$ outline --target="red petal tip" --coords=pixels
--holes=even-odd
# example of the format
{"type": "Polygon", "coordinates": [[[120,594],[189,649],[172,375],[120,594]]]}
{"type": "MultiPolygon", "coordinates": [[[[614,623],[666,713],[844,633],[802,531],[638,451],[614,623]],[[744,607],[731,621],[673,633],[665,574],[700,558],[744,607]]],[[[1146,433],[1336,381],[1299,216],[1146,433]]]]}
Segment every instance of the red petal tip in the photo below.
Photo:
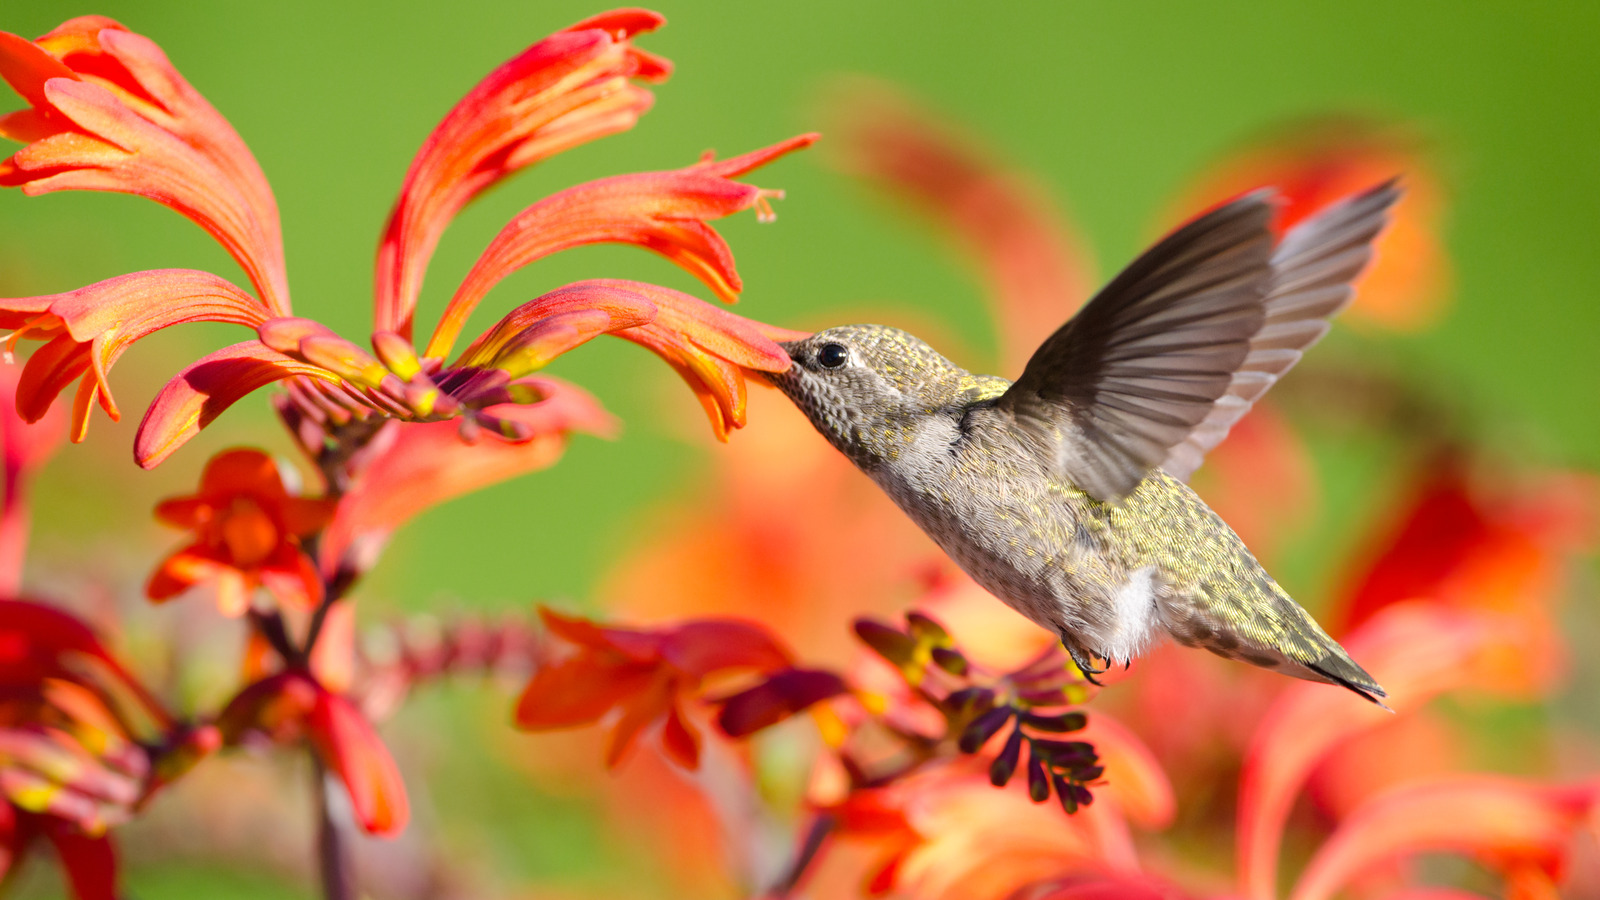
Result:
{"type": "Polygon", "coordinates": [[[619,8],[583,20],[569,27],[566,31],[576,31],[592,29],[604,30],[616,40],[626,40],[636,35],[656,30],[666,23],[665,17],[654,11],[641,8],[619,8]]]}
{"type": "Polygon", "coordinates": [[[721,177],[730,178],[737,177],[762,166],[766,165],[787,154],[808,147],[821,138],[820,132],[809,132],[769,146],[721,161],[708,161],[701,164],[705,170],[721,177]]]}

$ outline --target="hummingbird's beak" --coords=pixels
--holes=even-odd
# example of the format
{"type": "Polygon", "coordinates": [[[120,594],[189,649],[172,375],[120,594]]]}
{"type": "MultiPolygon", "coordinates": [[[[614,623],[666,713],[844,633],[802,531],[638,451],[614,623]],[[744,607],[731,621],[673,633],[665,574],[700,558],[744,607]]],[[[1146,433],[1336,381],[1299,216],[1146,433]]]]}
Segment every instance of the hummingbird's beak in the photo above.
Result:
{"type": "Polygon", "coordinates": [[[777,342],[778,346],[786,352],[792,361],[799,363],[801,350],[801,341],[790,341],[786,342],[777,342]]]}

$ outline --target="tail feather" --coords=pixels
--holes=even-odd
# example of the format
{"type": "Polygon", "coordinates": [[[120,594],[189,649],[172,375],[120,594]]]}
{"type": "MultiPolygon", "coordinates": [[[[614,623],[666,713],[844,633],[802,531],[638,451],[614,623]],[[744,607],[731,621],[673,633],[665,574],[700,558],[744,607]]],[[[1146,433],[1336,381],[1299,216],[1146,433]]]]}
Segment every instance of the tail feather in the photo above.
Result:
{"type": "Polygon", "coordinates": [[[1374,678],[1346,655],[1341,653],[1328,655],[1314,664],[1309,664],[1307,668],[1333,683],[1344,687],[1386,710],[1392,711],[1381,699],[1388,696],[1385,690],[1377,684],[1374,678]]]}

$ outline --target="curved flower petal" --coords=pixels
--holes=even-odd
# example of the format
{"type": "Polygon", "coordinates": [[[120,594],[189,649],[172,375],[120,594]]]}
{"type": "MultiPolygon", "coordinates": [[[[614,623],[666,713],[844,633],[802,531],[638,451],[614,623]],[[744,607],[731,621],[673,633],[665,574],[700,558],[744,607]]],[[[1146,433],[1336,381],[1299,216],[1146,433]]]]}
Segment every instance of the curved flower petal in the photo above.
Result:
{"type": "Polygon", "coordinates": [[[1532,696],[1549,688],[1564,672],[1569,654],[1555,607],[1572,565],[1572,556],[1594,545],[1594,524],[1600,516],[1600,483],[1587,474],[1553,473],[1512,484],[1476,484],[1467,462],[1453,454],[1421,460],[1413,478],[1414,495],[1403,501],[1393,524],[1373,543],[1345,594],[1340,617],[1348,628],[1395,602],[1425,596],[1454,607],[1503,615],[1505,627],[1521,634],[1504,645],[1524,652],[1507,652],[1498,657],[1499,688],[1532,696]]]}
{"type": "Polygon", "coordinates": [[[91,629],[82,621],[63,610],[42,604],[18,600],[0,599],[0,669],[0,686],[8,687],[38,683],[49,677],[61,677],[69,674],[63,666],[63,654],[81,653],[110,664],[112,658],[91,629]]]}
{"type": "Polygon", "coordinates": [[[392,838],[403,830],[409,819],[409,803],[403,781],[391,755],[372,727],[350,701],[319,686],[317,698],[306,721],[307,732],[323,763],[344,783],[357,821],[366,833],[392,838]]]}
{"type": "Polygon", "coordinates": [[[238,692],[215,721],[222,738],[233,745],[250,733],[261,733],[281,742],[307,737],[323,765],[345,785],[358,823],[369,833],[390,838],[404,829],[410,815],[405,786],[391,755],[371,725],[347,698],[331,691],[304,670],[285,670],[253,683],[238,692]]]}
{"type": "Polygon", "coordinates": [[[449,352],[471,312],[492,287],[511,272],[545,256],[571,247],[607,242],[633,244],[660,253],[702,281],[722,300],[733,303],[742,287],[727,244],[705,220],[724,217],[763,203],[773,193],[730,179],[814,142],[819,135],[808,134],[723,162],[707,160],[679,170],[616,176],[586,183],[547,197],[516,216],[489,245],[447,306],[423,355],[440,359],[449,352]]]}
{"type": "Polygon", "coordinates": [[[46,828],[45,833],[57,854],[76,900],[119,900],[116,848],[108,835],[90,836],[75,829],[57,826],[46,828]]]}
{"type": "Polygon", "coordinates": [[[242,266],[269,310],[283,315],[289,308],[278,214],[266,179],[243,141],[221,115],[179,75],[156,44],[107,18],[85,17],[71,20],[33,43],[5,33],[0,40],[0,74],[31,104],[29,110],[0,119],[0,135],[29,144],[0,165],[0,185],[19,186],[30,196],[65,189],[103,190],[146,196],[190,218],[215,237],[242,266]]]}
{"type": "Polygon", "coordinates": [[[1600,798],[1600,787],[1595,784],[1558,788],[1487,775],[1453,776],[1429,783],[1407,785],[1376,798],[1345,819],[1311,859],[1290,896],[1291,900],[1324,900],[1335,895],[1348,881],[1379,863],[1421,853],[1445,851],[1471,854],[1507,873],[1531,866],[1555,878],[1561,872],[1575,833],[1591,817],[1600,798]]]}
{"type": "Polygon", "coordinates": [[[996,162],[970,138],[886,88],[870,84],[853,92],[839,105],[841,158],[845,168],[913,204],[917,210],[948,231],[978,266],[999,320],[1002,361],[1019,369],[1044,337],[1052,332],[1093,291],[1094,268],[1081,240],[1046,199],[1047,192],[996,162]]]}
{"type": "MultiPolygon", "coordinates": [[[[1177,802],[1171,782],[1153,753],[1134,732],[1102,711],[1096,711],[1078,738],[1093,745],[1105,770],[1106,792],[1131,822],[1150,829],[1166,828],[1176,818],[1177,802]]],[[[1095,796],[1102,796],[1098,788],[1095,796]]]]}
{"type": "Polygon", "coordinates": [[[1091,876],[1080,876],[1061,880],[1044,887],[1031,887],[1022,896],[1028,900],[1184,900],[1192,895],[1174,886],[1150,876],[1130,873],[1107,873],[1091,876]]]}
{"type": "Polygon", "coordinates": [[[16,366],[0,365],[0,452],[3,456],[3,494],[0,498],[0,596],[15,596],[20,588],[22,571],[29,533],[29,486],[33,470],[47,460],[59,442],[62,432],[60,413],[30,424],[17,413],[14,401],[19,374],[16,366]]]}
{"type": "MultiPolygon", "coordinates": [[[[1241,775],[1238,818],[1238,863],[1244,895],[1255,900],[1271,900],[1275,895],[1277,858],[1285,822],[1302,784],[1319,761],[1345,739],[1391,721],[1390,715],[1378,706],[1350,702],[1349,696],[1309,683],[1289,685],[1265,717],[1247,751],[1241,775]]],[[[1494,619],[1424,601],[1391,606],[1345,640],[1346,648],[1389,688],[1391,701],[1401,714],[1445,691],[1469,684],[1493,687],[1481,670],[1482,660],[1491,657],[1506,636],[1494,619]]]]}
{"type": "Polygon", "coordinates": [[[516,422],[527,429],[528,439],[518,442],[488,440],[470,444],[463,440],[457,422],[392,423],[373,446],[379,448],[359,479],[345,493],[321,544],[321,566],[329,574],[342,565],[355,565],[358,572],[367,566],[346,558],[349,551],[374,552],[393,530],[427,508],[495,483],[552,465],[564,450],[568,435],[578,431],[606,436],[615,430],[615,422],[587,392],[555,379],[537,377],[524,380],[528,387],[545,398],[534,404],[509,404],[487,408],[486,412],[516,422]]]}
{"type": "Polygon", "coordinates": [[[255,327],[269,316],[262,304],[218,276],[195,270],[169,269],[131,273],[60,294],[0,299],[0,326],[15,329],[9,340],[11,345],[23,337],[49,337],[49,342],[28,360],[17,388],[17,408],[27,421],[37,421],[49,409],[62,389],[80,376],[84,377],[74,409],[71,439],[81,442],[87,430],[89,405],[95,398],[114,420],[121,418],[107,384],[109,369],[129,346],[156,331],[176,324],[201,321],[223,322],[255,327]]]}
{"type": "Polygon", "coordinates": [[[164,386],[148,408],[135,437],[134,459],[143,468],[151,468],[163,461],[235,402],[263,386],[298,375],[329,381],[335,380],[332,374],[318,367],[295,360],[252,340],[219,350],[188,366],[164,386]]]}
{"type": "Polygon", "coordinates": [[[745,669],[768,672],[788,667],[792,662],[792,656],[770,631],[756,622],[731,619],[704,619],[688,621],[667,631],[661,643],[662,659],[676,669],[694,678],[700,678],[724,669],[745,669]]]}
{"type": "Polygon", "coordinates": [[[659,313],[652,323],[618,332],[619,336],[650,349],[675,369],[700,399],[719,440],[726,440],[730,431],[745,424],[746,390],[745,370],[784,372],[793,362],[767,335],[765,327],[681,292],[645,283],[606,280],[597,282],[631,289],[641,293],[658,306],[659,313]]]}
{"type": "Polygon", "coordinates": [[[519,728],[536,731],[582,726],[595,722],[622,702],[643,690],[655,675],[656,667],[623,659],[605,659],[595,654],[578,654],[568,659],[539,668],[521,694],[515,709],[514,720],[519,728]]]}
{"type": "Polygon", "coordinates": [[[474,197],[515,171],[590,140],[629,129],[653,101],[653,94],[629,80],[662,81],[671,69],[665,61],[631,46],[633,36],[656,29],[665,19],[645,10],[619,10],[584,21],[538,42],[490,74],[462,99],[430,134],[410,166],[379,248],[376,278],[375,329],[410,337],[414,310],[426,266],[448,221],[474,197]]]}
{"type": "Polygon", "coordinates": [[[641,293],[611,282],[586,281],[563,286],[518,307],[473,342],[451,368],[456,371],[498,368],[515,378],[541,367],[561,352],[595,336],[648,323],[657,317],[657,307],[641,293]],[[551,321],[563,322],[573,333],[572,339],[553,345],[544,339],[550,332],[541,328],[551,321]],[[581,317],[586,313],[600,313],[597,317],[581,317]]]}
{"type": "Polygon", "coordinates": [[[745,423],[746,370],[777,372],[786,370],[792,361],[768,334],[781,332],[763,324],[748,320],[681,292],[649,283],[609,279],[596,279],[570,284],[520,307],[471,344],[450,370],[440,375],[440,384],[455,395],[470,394],[477,389],[471,382],[493,367],[503,366],[515,371],[545,364],[552,355],[606,330],[651,350],[673,367],[699,396],[719,439],[745,423]],[[608,319],[561,319],[561,331],[539,330],[559,316],[595,309],[606,312],[608,319]],[[623,327],[629,317],[643,323],[623,327]]]}
{"type": "Polygon", "coordinates": [[[669,708],[662,727],[662,740],[663,748],[670,759],[686,770],[692,771],[698,768],[702,738],[699,731],[687,719],[677,704],[673,703],[669,708]]]}

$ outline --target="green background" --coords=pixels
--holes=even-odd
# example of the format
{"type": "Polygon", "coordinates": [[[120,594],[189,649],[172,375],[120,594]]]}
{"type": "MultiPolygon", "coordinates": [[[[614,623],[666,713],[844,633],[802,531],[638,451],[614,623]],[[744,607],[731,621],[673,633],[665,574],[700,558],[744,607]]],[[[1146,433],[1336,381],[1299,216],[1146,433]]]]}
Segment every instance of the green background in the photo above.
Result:
{"type": "MultiPolygon", "coordinates": [[[[840,74],[867,74],[897,83],[979,134],[1017,167],[1032,172],[1079,225],[1108,273],[1147,242],[1156,216],[1195,173],[1257,133],[1308,114],[1354,111],[1402,123],[1426,136],[1448,192],[1446,235],[1457,281],[1441,325],[1412,337],[1367,337],[1343,346],[1406,372],[1470,412],[1474,427],[1512,461],[1594,468],[1600,464],[1600,261],[1594,225],[1600,215],[1599,5],[1568,3],[919,3],[711,3],[685,0],[663,7],[669,26],[639,42],[678,65],[636,129],[560,156],[516,178],[467,210],[446,235],[430,269],[420,321],[427,322],[502,222],[540,196],[594,176],[684,165],[709,148],[731,155],[819,126],[822,95],[840,74]]],[[[295,309],[360,342],[370,327],[371,268],[378,232],[418,143],[458,98],[491,68],[549,32],[600,10],[580,3],[392,3],[283,2],[230,4],[106,0],[90,8],[47,0],[4,5],[0,28],[33,37],[75,14],[100,12],[152,37],[248,141],[273,185],[282,213],[295,309]]],[[[621,536],[639,536],[642,510],[667,498],[691,498],[717,460],[692,401],[666,367],[639,349],[613,340],[585,346],[551,370],[593,390],[628,426],[619,442],[578,438],[557,470],[520,479],[430,512],[402,531],[362,592],[369,611],[523,607],[536,598],[566,598],[581,605],[621,536]]],[[[804,329],[902,310],[975,336],[976,361],[992,357],[992,332],[979,287],[948,249],[827,165],[822,147],[755,173],[749,181],[789,191],[770,226],[745,213],[721,225],[748,286],[738,312],[804,329]]],[[[132,429],[154,389],[182,365],[243,333],[207,325],[169,331],[130,351],[113,378],[127,420],[117,427],[97,415],[88,445],[61,453],[41,479],[33,584],[43,591],[137,576],[177,537],[148,522],[153,500],[186,490],[213,449],[249,442],[289,452],[261,392],[152,474],[131,464],[132,429]]],[[[23,295],[65,290],[136,269],[187,265],[243,278],[203,231],[146,201],[117,195],[63,194],[35,199],[0,193],[0,293],[23,295]]],[[[473,321],[471,333],[535,294],[580,277],[633,277],[705,293],[662,259],[636,251],[604,247],[563,254],[506,279],[473,321]]],[[[1331,515],[1379,502],[1355,468],[1344,478],[1331,515]]]]}

